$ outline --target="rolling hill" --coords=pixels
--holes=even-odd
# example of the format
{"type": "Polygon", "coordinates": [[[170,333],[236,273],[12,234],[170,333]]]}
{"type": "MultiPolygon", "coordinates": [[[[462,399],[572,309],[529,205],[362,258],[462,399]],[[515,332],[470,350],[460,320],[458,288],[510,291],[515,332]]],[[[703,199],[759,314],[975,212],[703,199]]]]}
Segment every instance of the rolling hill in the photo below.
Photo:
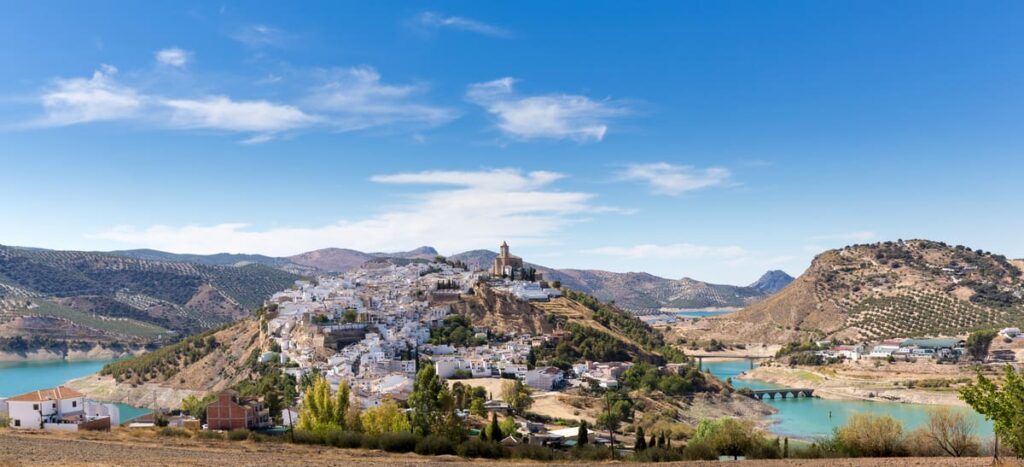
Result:
{"type": "Polygon", "coordinates": [[[714,325],[702,331],[706,336],[755,342],[785,342],[805,337],[835,337],[859,340],[917,336],[960,335],[974,329],[1024,324],[1024,282],[1020,266],[1002,256],[989,252],[927,240],[909,240],[853,246],[827,251],[817,256],[807,271],[786,288],[765,300],[732,314],[711,321],[714,325]]]}
{"type": "Polygon", "coordinates": [[[26,337],[41,336],[99,342],[149,340],[174,334],[190,334],[233,321],[246,315],[274,293],[290,286],[299,276],[261,264],[238,266],[211,265],[192,262],[153,260],[105,253],[47,250],[0,246],[0,337],[22,336],[26,337]]]}

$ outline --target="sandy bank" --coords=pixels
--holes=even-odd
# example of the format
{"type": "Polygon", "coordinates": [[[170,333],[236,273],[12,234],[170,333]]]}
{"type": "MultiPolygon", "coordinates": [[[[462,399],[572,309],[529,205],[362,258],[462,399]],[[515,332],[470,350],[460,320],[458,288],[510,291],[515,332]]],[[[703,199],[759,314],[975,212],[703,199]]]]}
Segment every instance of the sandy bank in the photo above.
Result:
{"type": "Polygon", "coordinates": [[[150,383],[143,384],[135,387],[127,384],[118,384],[113,377],[96,374],[68,381],[67,386],[84,393],[88,398],[108,402],[119,402],[138,407],[153,409],[166,408],[171,409],[180,407],[182,399],[190,395],[203,396],[205,391],[169,388],[150,383]]]}
{"type": "Polygon", "coordinates": [[[803,387],[815,389],[815,395],[825,399],[848,400],[864,400],[890,402],[953,406],[967,406],[957,396],[956,390],[952,389],[933,390],[908,388],[904,386],[895,386],[894,382],[900,380],[900,374],[885,374],[881,371],[873,378],[855,378],[836,371],[827,372],[814,370],[804,367],[791,368],[784,366],[762,366],[741,375],[738,379],[757,380],[788,387],[803,387]]]}
{"type": "Polygon", "coordinates": [[[138,355],[144,352],[142,349],[128,349],[116,350],[98,345],[86,351],[78,350],[60,351],[56,351],[49,349],[38,349],[28,352],[23,353],[11,352],[0,352],[0,362],[50,361],[63,360],[108,360],[133,355],[138,355]]]}

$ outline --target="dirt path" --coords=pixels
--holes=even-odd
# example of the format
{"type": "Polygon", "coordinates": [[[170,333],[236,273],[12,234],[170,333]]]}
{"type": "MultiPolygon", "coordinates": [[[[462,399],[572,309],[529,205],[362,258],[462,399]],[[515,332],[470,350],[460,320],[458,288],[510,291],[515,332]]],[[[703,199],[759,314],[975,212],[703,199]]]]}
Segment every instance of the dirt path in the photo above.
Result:
{"type": "MultiPolygon", "coordinates": [[[[427,457],[410,454],[389,454],[377,451],[353,450],[271,443],[183,440],[167,438],[134,438],[121,433],[105,434],[61,434],[0,431],[0,465],[134,465],[157,466],[182,465],[241,465],[264,466],[289,465],[356,465],[385,464],[390,467],[397,466],[530,465],[568,465],[579,466],[585,463],[562,464],[513,461],[464,460],[453,456],[427,457]]],[[[864,459],[786,460],[735,462],[689,462],[657,464],[662,466],[683,465],[689,466],[762,465],[775,467],[804,466],[837,466],[841,467],[880,466],[944,467],[963,466],[987,466],[992,464],[989,458],[954,459],[950,458],[903,458],[899,459],[864,459]]]]}

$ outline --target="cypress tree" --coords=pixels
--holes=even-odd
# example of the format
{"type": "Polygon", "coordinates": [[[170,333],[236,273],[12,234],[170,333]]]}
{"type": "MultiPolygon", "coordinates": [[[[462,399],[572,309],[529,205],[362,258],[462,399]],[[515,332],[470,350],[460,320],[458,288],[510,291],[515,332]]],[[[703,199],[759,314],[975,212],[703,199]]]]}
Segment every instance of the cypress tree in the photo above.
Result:
{"type": "Polygon", "coordinates": [[[647,449],[647,444],[644,435],[644,431],[642,427],[638,427],[636,433],[636,439],[634,445],[634,450],[638,452],[647,449]]]}
{"type": "Polygon", "coordinates": [[[578,431],[577,441],[577,445],[585,445],[589,443],[588,425],[586,421],[582,421],[578,431]]]}
{"type": "Polygon", "coordinates": [[[502,439],[502,435],[499,423],[497,417],[496,412],[492,412],[492,418],[490,426],[490,441],[494,442],[498,442],[502,439]]]}

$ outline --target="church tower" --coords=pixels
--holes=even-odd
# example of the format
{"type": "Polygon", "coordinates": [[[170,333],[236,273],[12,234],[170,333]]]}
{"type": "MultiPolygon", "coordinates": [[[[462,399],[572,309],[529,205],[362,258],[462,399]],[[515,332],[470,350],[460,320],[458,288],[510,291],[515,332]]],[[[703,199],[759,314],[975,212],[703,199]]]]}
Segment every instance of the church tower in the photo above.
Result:
{"type": "Polygon", "coordinates": [[[508,258],[510,255],[509,247],[507,243],[508,242],[503,241],[503,242],[500,246],[500,256],[503,258],[508,258]]]}

